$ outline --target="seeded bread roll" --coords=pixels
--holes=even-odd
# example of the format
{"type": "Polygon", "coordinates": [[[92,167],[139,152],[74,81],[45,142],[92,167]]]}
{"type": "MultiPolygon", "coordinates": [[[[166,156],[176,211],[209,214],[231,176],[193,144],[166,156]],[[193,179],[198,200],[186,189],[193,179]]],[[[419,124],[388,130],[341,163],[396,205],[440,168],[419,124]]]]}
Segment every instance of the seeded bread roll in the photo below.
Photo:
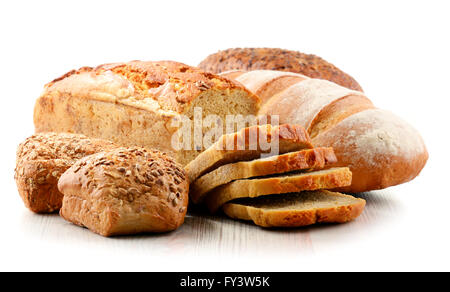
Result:
{"type": "MultiPolygon", "coordinates": [[[[216,115],[224,122],[227,115],[256,115],[259,108],[260,99],[237,82],[176,62],[168,61],[152,62],[134,61],[132,62],[101,65],[95,68],[86,67],[72,71],[46,85],[45,90],[35,104],[34,121],[36,132],[48,131],[81,133],[93,137],[111,140],[121,146],[137,146],[158,149],[175,157],[179,163],[185,165],[210,145],[194,145],[193,127],[185,122],[191,122],[196,116],[198,124],[203,116],[216,115]]],[[[200,138],[218,124],[216,119],[210,124],[200,125],[200,138]]]]}
{"type": "Polygon", "coordinates": [[[240,70],[249,71],[262,69],[265,70],[272,70],[290,72],[302,74],[309,77],[328,80],[347,88],[359,91],[363,91],[361,87],[354,78],[342,71],[332,64],[315,55],[300,53],[300,52],[274,48],[233,48],[218,52],[209,56],[199,64],[200,68],[208,72],[219,73],[231,70],[240,70]]]}
{"type": "Polygon", "coordinates": [[[61,176],[58,185],[59,190],[64,194],[63,205],[59,214],[65,219],[77,225],[87,227],[92,231],[101,235],[107,236],[142,233],[147,232],[165,232],[177,229],[184,221],[188,203],[188,182],[183,168],[166,154],[159,151],[136,147],[126,148],[121,147],[108,152],[103,152],[86,157],[77,162],[61,176]]]}
{"type": "Polygon", "coordinates": [[[61,208],[63,195],[57,190],[57,183],[60,176],[63,173],[78,160],[84,157],[98,152],[115,148],[114,144],[108,141],[97,139],[91,139],[83,135],[63,133],[39,133],[28,138],[18,146],[16,159],[15,178],[19,193],[24,202],[25,206],[35,213],[51,213],[57,211],[61,208]]]}

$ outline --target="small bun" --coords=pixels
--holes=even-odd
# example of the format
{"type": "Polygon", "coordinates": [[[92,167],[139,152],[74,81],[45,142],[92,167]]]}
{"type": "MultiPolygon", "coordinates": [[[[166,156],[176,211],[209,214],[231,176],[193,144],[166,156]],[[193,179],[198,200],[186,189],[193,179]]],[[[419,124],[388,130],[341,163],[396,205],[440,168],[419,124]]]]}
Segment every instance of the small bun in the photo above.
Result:
{"type": "Polygon", "coordinates": [[[38,213],[51,213],[57,211],[61,208],[63,195],[57,190],[57,183],[60,175],[81,158],[95,153],[117,147],[109,141],[98,139],[92,139],[80,134],[60,133],[49,132],[36,134],[28,138],[18,146],[16,158],[15,178],[19,193],[23,200],[26,207],[32,211],[38,213]]]}
{"type": "Polygon", "coordinates": [[[164,232],[174,230],[182,224],[187,210],[189,185],[183,168],[164,152],[137,147],[118,148],[111,151],[98,153],[84,158],[77,162],[61,176],[58,185],[59,190],[64,194],[63,206],[60,213],[63,218],[75,224],[86,227],[95,232],[104,236],[131,234],[147,232],[164,232]]]}

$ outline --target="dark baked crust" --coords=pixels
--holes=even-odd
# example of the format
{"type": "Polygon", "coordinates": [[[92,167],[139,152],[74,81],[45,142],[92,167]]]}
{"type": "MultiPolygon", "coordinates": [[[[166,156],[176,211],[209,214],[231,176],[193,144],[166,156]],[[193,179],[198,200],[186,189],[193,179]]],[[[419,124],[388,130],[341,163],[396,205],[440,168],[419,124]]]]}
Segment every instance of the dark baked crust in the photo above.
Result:
{"type": "Polygon", "coordinates": [[[16,159],[15,178],[19,193],[23,200],[26,207],[32,211],[38,213],[50,213],[58,211],[61,208],[63,195],[58,191],[57,186],[58,180],[62,173],[63,173],[78,160],[83,157],[103,150],[115,148],[114,144],[108,141],[97,139],[90,139],[83,135],[63,133],[58,134],[54,133],[39,133],[28,138],[18,146],[16,159]]]}
{"type": "Polygon", "coordinates": [[[315,55],[300,53],[300,52],[274,48],[232,48],[210,55],[199,64],[199,68],[209,72],[218,73],[231,70],[260,70],[258,69],[284,71],[298,73],[305,75],[309,77],[328,80],[353,90],[363,91],[361,87],[354,78],[342,71],[332,64],[315,55]]]}

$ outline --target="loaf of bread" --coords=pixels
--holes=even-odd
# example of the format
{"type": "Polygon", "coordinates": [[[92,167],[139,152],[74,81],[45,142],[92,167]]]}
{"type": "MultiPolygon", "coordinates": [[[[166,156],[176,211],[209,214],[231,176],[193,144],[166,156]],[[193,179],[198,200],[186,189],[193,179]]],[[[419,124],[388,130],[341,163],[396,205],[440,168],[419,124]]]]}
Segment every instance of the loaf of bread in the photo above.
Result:
{"type": "Polygon", "coordinates": [[[231,70],[236,70],[249,71],[262,69],[267,70],[273,70],[298,73],[309,77],[328,80],[347,88],[359,91],[362,91],[360,85],[349,75],[345,73],[332,64],[315,55],[300,53],[300,52],[274,48],[235,48],[217,52],[209,56],[198,65],[203,70],[215,73],[219,73],[231,70]]]}
{"type": "Polygon", "coordinates": [[[113,143],[99,139],[91,139],[83,135],[63,133],[39,133],[28,138],[18,146],[16,159],[15,178],[19,193],[26,207],[32,211],[38,213],[51,213],[57,211],[61,208],[63,196],[57,189],[58,180],[61,175],[78,160],[86,156],[105,150],[110,150],[116,147],[113,143]]]}
{"type": "Polygon", "coordinates": [[[348,168],[343,167],[341,168],[332,168],[325,170],[321,170],[310,172],[304,172],[274,175],[260,178],[240,179],[218,187],[211,191],[205,198],[205,202],[209,210],[214,213],[227,202],[231,201],[238,198],[254,198],[262,196],[277,194],[285,194],[305,191],[309,190],[332,189],[351,185],[352,174],[348,168]]]}
{"type": "Polygon", "coordinates": [[[327,166],[332,165],[337,162],[333,149],[329,148],[319,148],[303,150],[265,158],[258,159],[250,161],[243,161],[224,165],[202,176],[193,182],[190,187],[191,198],[194,203],[200,202],[207,193],[217,187],[239,179],[244,179],[254,177],[259,177],[302,170],[307,171],[322,169],[327,166]]]}
{"type": "Polygon", "coordinates": [[[184,222],[188,201],[188,182],[182,166],[176,163],[174,159],[161,152],[137,147],[119,148],[111,151],[98,153],[84,158],[77,162],[61,176],[58,186],[60,191],[65,195],[60,213],[63,218],[77,225],[84,226],[95,232],[104,236],[108,236],[149,232],[164,232],[176,229],[184,222]]]}
{"type": "MultiPolygon", "coordinates": [[[[171,61],[151,62],[134,61],[127,63],[106,64],[94,68],[86,67],[72,71],[46,85],[45,90],[36,102],[34,113],[35,132],[44,132],[48,131],[80,133],[88,136],[110,140],[122,146],[138,146],[152,148],[166,152],[183,165],[187,164],[209,145],[196,145],[191,125],[184,126],[184,120],[193,121],[196,108],[201,109],[200,118],[215,115],[224,121],[227,115],[256,115],[259,108],[259,100],[256,96],[241,85],[226,78],[215,75],[187,65],[171,61]],[[185,136],[187,132],[192,135],[185,136]]],[[[205,125],[199,124],[202,136],[217,124],[205,125]]]]}
{"type": "Polygon", "coordinates": [[[224,205],[223,210],[230,218],[253,221],[257,225],[264,227],[298,227],[310,225],[318,223],[344,223],[352,220],[356,218],[363,212],[365,205],[365,200],[334,192],[323,190],[317,191],[308,191],[297,193],[278,195],[265,196],[251,199],[249,198],[238,199],[224,205]]]}
{"type": "Polygon", "coordinates": [[[255,92],[271,92],[272,96],[266,95],[259,113],[263,116],[279,116],[278,122],[296,124],[305,127],[313,142],[316,147],[333,147],[338,160],[337,166],[348,166],[353,174],[352,185],[339,190],[347,192],[360,192],[381,189],[410,181],[418,175],[425,165],[428,158],[428,153],[420,134],[410,125],[389,111],[375,108],[373,104],[363,93],[345,88],[329,81],[309,78],[300,74],[294,80],[292,74],[273,71],[257,70],[251,72],[235,74],[237,81],[251,88],[255,92]],[[281,78],[282,74],[286,74],[286,78],[281,78]]]}

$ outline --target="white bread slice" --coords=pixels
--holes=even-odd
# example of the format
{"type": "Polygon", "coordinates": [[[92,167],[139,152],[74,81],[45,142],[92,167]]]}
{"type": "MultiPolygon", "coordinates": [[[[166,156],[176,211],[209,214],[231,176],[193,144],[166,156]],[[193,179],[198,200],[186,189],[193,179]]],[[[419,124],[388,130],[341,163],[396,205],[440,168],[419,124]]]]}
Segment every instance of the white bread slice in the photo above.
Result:
{"type": "Polygon", "coordinates": [[[262,154],[266,154],[271,153],[273,149],[264,147],[269,145],[263,145],[261,141],[266,142],[269,144],[278,140],[278,154],[282,154],[300,150],[313,148],[309,136],[304,128],[300,126],[287,124],[276,126],[267,125],[253,126],[243,129],[238,132],[221,136],[219,140],[189,163],[185,167],[190,182],[195,181],[198,177],[219,167],[226,164],[241,161],[248,161],[260,158],[262,154]]]}
{"type": "Polygon", "coordinates": [[[356,218],[363,212],[365,205],[365,200],[334,192],[323,190],[317,191],[309,191],[280,195],[274,195],[255,198],[251,198],[239,199],[224,205],[223,210],[225,214],[234,219],[249,220],[262,227],[297,227],[311,225],[317,223],[344,223],[352,220],[356,218]]]}
{"type": "Polygon", "coordinates": [[[252,198],[266,195],[291,193],[310,190],[331,189],[350,185],[352,176],[351,171],[346,167],[340,168],[329,168],[331,169],[302,173],[295,173],[259,178],[237,180],[225,185],[220,186],[209,192],[205,198],[205,202],[208,208],[212,212],[216,212],[221,206],[230,201],[239,198],[252,198]]]}
{"type": "Polygon", "coordinates": [[[332,148],[328,147],[323,147],[292,152],[281,155],[264,158],[251,161],[238,162],[224,165],[202,176],[192,183],[190,187],[190,197],[194,203],[199,203],[209,191],[221,185],[223,185],[235,180],[268,175],[285,173],[300,170],[308,170],[323,169],[326,165],[335,164],[337,160],[332,148]]]}

